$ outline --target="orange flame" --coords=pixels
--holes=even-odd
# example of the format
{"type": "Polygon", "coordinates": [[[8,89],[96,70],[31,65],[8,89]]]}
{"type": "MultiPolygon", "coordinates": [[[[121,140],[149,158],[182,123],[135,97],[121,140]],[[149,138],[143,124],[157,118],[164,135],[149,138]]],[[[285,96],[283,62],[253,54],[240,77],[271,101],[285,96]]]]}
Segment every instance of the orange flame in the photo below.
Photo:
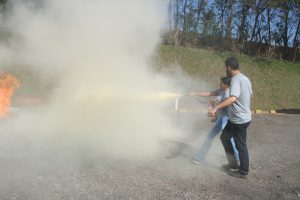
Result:
{"type": "Polygon", "coordinates": [[[13,93],[16,88],[19,87],[20,83],[13,75],[7,74],[4,74],[0,75],[0,117],[4,117],[7,116],[9,107],[10,107],[10,100],[13,93]]]}

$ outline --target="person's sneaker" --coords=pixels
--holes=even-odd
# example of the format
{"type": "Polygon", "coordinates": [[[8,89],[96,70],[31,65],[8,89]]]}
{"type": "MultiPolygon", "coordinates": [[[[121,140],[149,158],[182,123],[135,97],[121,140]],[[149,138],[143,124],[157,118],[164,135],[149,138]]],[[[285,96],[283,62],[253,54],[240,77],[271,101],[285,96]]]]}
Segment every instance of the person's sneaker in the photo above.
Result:
{"type": "Polygon", "coordinates": [[[248,175],[242,173],[238,170],[239,171],[228,171],[228,175],[229,175],[233,177],[245,179],[247,179],[247,177],[248,175]]]}
{"type": "Polygon", "coordinates": [[[195,159],[191,161],[195,164],[200,164],[202,162],[199,160],[195,159]]]}
{"type": "Polygon", "coordinates": [[[239,170],[239,166],[238,165],[234,165],[227,164],[223,165],[222,164],[222,169],[224,169],[226,171],[238,171],[239,170]]]}
{"type": "Polygon", "coordinates": [[[194,158],[192,161],[192,163],[197,164],[201,164],[206,165],[207,163],[208,162],[204,159],[200,159],[194,158]]]}

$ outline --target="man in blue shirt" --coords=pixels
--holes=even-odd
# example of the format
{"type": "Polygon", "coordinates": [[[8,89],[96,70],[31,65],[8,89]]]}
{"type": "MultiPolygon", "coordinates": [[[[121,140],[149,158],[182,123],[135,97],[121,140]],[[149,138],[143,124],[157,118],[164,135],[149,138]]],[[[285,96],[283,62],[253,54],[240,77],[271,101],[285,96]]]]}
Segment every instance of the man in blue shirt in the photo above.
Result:
{"type": "MultiPolygon", "coordinates": [[[[212,144],[213,139],[223,130],[227,123],[228,119],[228,111],[227,107],[224,108],[219,110],[217,113],[216,119],[214,123],[200,149],[197,153],[193,161],[193,162],[197,164],[203,161],[205,161],[206,156],[212,144]]],[[[220,89],[217,90],[212,92],[197,92],[191,93],[188,95],[193,96],[200,96],[204,97],[213,96],[217,96],[217,100],[213,104],[219,103],[224,101],[225,100],[229,97],[229,92],[230,80],[232,80],[228,77],[224,77],[220,79],[220,89]]],[[[231,143],[234,150],[234,155],[236,160],[238,161],[239,159],[238,152],[235,146],[235,144],[233,138],[231,138],[231,143]]],[[[235,168],[238,168],[237,164],[235,168]]],[[[211,101],[210,104],[212,103],[211,101]]]]}

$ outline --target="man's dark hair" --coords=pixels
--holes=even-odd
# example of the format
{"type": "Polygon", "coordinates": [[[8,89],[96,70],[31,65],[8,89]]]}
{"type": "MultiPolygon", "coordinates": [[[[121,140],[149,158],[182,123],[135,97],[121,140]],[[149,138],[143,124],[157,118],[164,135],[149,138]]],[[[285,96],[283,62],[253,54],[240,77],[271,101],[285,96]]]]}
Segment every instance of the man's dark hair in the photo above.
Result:
{"type": "Polygon", "coordinates": [[[239,69],[239,65],[238,60],[234,57],[230,57],[226,59],[225,64],[227,68],[229,66],[230,67],[234,70],[238,70],[239,69]]]}
{"type": "Polygon", "coordinates": [[[230,86],[231,78],[227,77],[223,77],[220,79],[222,83],[228,86],[230,86]]]}

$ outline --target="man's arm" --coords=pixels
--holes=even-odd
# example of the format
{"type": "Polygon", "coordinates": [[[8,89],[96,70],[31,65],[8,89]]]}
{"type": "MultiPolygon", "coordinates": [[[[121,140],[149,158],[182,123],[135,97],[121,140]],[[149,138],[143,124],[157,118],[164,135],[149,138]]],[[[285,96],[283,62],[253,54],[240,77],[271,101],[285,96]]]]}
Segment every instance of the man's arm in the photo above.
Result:
{"type": "Polygon", "coordinates": [[[200,96],[205,97],[212,96],[216,96],[218,95],[214,92],[192,92],[186,95],[191,96],[200,96]]]}
{"type": "Polygon", "coordinates": [[[231,96],[219,104],[213,109],[209,111],[210,114],[215,115],[217,111],[228,106],[233,104],[233,103],[237,101],[237,97],[233,96],[231,96]]]}

